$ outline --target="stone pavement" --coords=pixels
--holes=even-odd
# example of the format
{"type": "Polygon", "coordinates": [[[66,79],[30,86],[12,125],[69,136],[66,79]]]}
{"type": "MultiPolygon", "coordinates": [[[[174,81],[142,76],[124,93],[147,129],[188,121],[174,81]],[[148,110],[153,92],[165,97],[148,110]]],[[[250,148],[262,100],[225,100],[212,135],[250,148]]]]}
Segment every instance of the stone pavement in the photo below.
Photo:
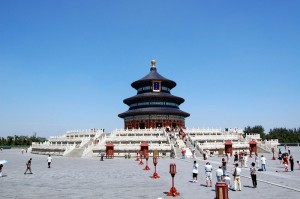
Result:
{"type": "MultiPolygon", "coordinates": [[[[0,160],[5,159],[10,161],[4,165],[3,172],[4,177],[0,178],[0,199],[17,198],[17,199],[38,198],[52,199],[65,198],[98,198],[109,199],[120,198],[124,199],[145,198],[153,199],[164,198],[171,198],[166,196],[171,187],[171,177],[169,173],[169,163],[176,163],[178,172],[175,177],[175,186],[182,196],[176,198],[193,199],[199,198],[206,199],[213,199],[215,195],[214,187],[205,187],[204,170],[205,161],[200,157],[197,161],[199,164],[199,174],[198,183],[191,183],[193,159],[159,159],[157,167],[157,173],[162,177],[158,179],[150,178],[154,171],[154,167],[150,158],[149,160],[150,171],[143,171],[144,165],[140,165],[133,159],[124,159],[118,158],[99,162],[99,158],[79,158],[59,157],[53,156],[53,160],[50,170],[47,166],[47,156],[37,155],[26,153],[22,155],[20,150],[14,149],[0,151],[0,160]],[[33,174],[24,174],[26,167],[25,163],[31,156],[32,160],[32,170],[33,174]]],[[[294,172],[283,172],[284,168],[280,165],[278,160],[271,160],[273,154],[264,154],[267,159],[267,172],[257,172],[258,182],[258,188],[253,189],[248,168],[242,168],[242,191],[229,191],[229,195],[230,199],[271,198],[296,198],[300,193],[300,171],[296,162],[300,157],[300,147],[290,147],[295,161],[295,168],[294,172]]],[[[208,159],[216,170],[222,157],[212,157],[208,159]]],[[[216,179],[214,171],[213,173],[214,184],[216,179]]],[[[234,167],[231,164],[229,171],[234,167]]]]}

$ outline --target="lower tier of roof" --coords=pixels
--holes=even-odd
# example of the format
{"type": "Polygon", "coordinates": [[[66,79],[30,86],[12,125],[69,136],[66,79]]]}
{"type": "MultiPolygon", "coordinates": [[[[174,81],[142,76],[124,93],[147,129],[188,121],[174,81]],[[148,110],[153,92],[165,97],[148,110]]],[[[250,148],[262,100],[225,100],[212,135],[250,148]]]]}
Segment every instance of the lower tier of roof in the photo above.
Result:
{"type": "Polygon", "coordinates": [[[120,118],[124,118],[129,116],[144,115],[160,114],[167,115],[175,115],[179,116],[188,117],[190,116],[190,114],[180,110],[180,109],[165,107],[149,107],[147,108],[141,108],[137,109],[129,110],[118,115],[120,118]]]}

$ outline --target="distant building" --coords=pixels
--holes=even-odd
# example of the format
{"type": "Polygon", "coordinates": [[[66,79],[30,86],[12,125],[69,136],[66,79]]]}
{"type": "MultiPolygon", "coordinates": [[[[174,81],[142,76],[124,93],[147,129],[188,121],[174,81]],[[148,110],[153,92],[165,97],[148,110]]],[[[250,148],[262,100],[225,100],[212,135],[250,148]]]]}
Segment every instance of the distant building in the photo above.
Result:
{"type": "Polygon", "coordinates": [[[156,64],[155,60],[152,60],[151,63],[150,73],[141,79],[136,81],[131,84],[132,87],[137,90],[137,94],[134,96],[123,100],[124,103],[129,106],[129,110],[118,115],[119,117],[124,119],[124,129],[138,129],[167,127],[174,128],[185,128],[185,118],[190,116],[190,114],[180,110],[179,105],[183,103],[184,99],[180,97],[175,96],[170,93],[171,89],[177,86],[175,82],[164,77],[160,75],[157,71],[155,64],[156,64]]]}

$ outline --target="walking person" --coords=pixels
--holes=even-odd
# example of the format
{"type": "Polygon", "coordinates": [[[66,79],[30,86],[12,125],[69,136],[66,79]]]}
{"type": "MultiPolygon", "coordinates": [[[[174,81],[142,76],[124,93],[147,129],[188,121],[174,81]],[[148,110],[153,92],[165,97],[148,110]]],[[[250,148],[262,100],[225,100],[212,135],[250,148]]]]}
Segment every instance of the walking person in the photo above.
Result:
{"type": "Polygon", "coordinates": [[[105,152],[103,150],[100,154],[101,159],[100,160],[100,161],[104,161],[105,152]]]}
{"type": "Polygon", "coordinates": [[[2,177],[2,174],[3,164],[0,164],[0,177],[2,177]]]}
{"type": "Polygon", "coordinates": [[[238,154],[239,153],[235,152],[234,157],[234,163],[238,162],[238,154]]]}
{"type": "Polygon", "coordinates": [[[288,153],[290,156],[290,147],[288,147],[288,153]]]}
{"type": "Polygon", "coordinates": [[[195,158],[195,148],[193,148],[192,151],[192,157],[195,158]]]}
{"type": "Polygon", "coordinates": [[[182,159],[185,159],[185,151],[183,147],[181,152],[182,156],[182,159]]]}
{"type": "Polygon", "coordinates": [[[217,182],[222,182],[223,171],[221,166],[219,166],[219,167],[216,171],[217,182]]]}
{"type": "Polygon", "coordinates": [[[196,161],[194,161],[193,168],[192,173],[193,171],[193,183],[196,183],[197,181],[198,169],[198,165],[196,161]]]}
{"type": "Polygon", "coordinates": [[[209,162],[207,162],[205,166],[206,181],[206,185],[208,188],[208,182],[210,182],[210,187],[212,187],[212,171],[213,169],[209,162]]]}
{"type": "Polygon", "coordinates": [[[259,154],[255,153],[255,160],[256,168],[259,168],[259,162],[258,155],[259,154]]]}
{"type": "Polygon", "coordinates": [[[48,167],[49,169],[52,161],[52,158],[50,154],[47,159],[48,165],[48,167]]]}
{"type": "Polygon", "coordinates": [[[234,183],[234,191],[238,190],[241,191],[241,182],[240,178],[241,168],[237,167],[240,165],[237,163],[235,165],[234,173],[233,171],[234,183]]]}
{"type": "Polygon", "coordinates": [[[224,177],[226,175],[227,165],[227,161],[226,163],[225,158],[222,158],[222,167],[224,177]]]}
{"type": "Polygon", "coordinates": [[[292,172],[294,168],[294,160],[292,156],[292,154],[289,159],[290,164],[290,168],[292,172]]]}
{"type": "Polygon", "coordinates": [[[266,159],[262,154],[261,156],[261,167],[262,171],[266,171],[266,159]]]}
{"type": "Polygon", "coordinates": [[[230,161],[230,153],[226,153],[227,162],[229,165],[230,161]]]}
{"type": "Polygon", "coordinates": [[[32,158],[30,158],[26,164],[26,168],[27,167],[25,172],[23,173],[26,174],[27,174],[28,169],[30,172],[29,174],[33,174],[31,170],[31,164],[32,158]]]}
{"type": "Polygon", "coordinates": [[[256,188],[257,186],[256,170],[255,164],[253,161],[251,165],[252,167],[250,169],[250,173],[253,185],[253,188],[256,188]]]}

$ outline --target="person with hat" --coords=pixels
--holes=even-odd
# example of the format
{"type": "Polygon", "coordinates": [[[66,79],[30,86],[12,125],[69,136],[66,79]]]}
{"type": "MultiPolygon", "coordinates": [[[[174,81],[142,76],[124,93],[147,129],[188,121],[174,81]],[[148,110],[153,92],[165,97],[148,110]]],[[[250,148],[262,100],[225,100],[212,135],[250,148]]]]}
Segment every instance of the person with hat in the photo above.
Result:
{"type": "Polygon", "coordinates": [[[209,162],[207,162],[205,166],[206,181],[206,185],[208,188],[208,182],[210,182],[210,187],[212,187],[212,173],[213,167],[211,166],[209,162]]]}

